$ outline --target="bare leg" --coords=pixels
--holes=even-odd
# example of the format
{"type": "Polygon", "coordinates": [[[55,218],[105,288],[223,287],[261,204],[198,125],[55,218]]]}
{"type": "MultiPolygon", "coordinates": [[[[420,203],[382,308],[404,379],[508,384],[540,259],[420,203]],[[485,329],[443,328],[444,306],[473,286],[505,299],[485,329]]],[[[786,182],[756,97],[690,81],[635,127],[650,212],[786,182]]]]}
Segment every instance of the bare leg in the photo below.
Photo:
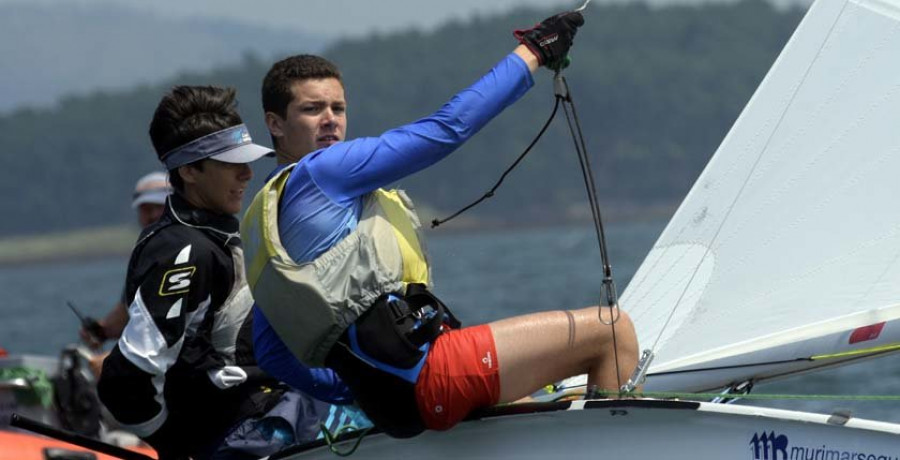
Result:
{"type": "MultiPolygon", "coordinates": [[[[578,310],[545,312],[504,319],[490,324],[494,338],[500,370],[501,395],[500,402],[511,402],[528,395],[545,385],[571,376],[588,373],[588,385],[597,385],[600,389],[616,391],[620,382],[625,383],[635,367],[638,359],[638,347],[636,335],[630,317],[621,309],[615,327],[615,340],[618,350],[618,376],[613,347],[613,327],[600,323],[597,306],[578,310]]],[[[606,324],[610,321],[610,308],[601,308],[606,324]]]]}

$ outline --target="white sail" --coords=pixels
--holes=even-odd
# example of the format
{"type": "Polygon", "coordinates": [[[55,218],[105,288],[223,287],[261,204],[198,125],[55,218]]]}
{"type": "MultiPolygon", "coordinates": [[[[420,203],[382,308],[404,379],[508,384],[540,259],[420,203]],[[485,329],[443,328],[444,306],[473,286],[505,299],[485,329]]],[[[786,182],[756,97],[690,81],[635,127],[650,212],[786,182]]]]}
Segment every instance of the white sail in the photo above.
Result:
{"type": "MultiPolygon", "coordinates": [[[[865,349],[900,341],[900,299],[900,41],[900,0],[823,0],[814,4],[638,271],[620,301],[635,320],[642,347],[654,347],[657,356],[650,374],[719,366],[738,366],[865,349]]],[[[694,389],[710,388],[739,379],[804,369],[803,363],[776,369],[762,365],[735,373],[689,375],[694,389]]],[[[668,389],[687,388],[686,383],[668,383],[668,389]]]]}

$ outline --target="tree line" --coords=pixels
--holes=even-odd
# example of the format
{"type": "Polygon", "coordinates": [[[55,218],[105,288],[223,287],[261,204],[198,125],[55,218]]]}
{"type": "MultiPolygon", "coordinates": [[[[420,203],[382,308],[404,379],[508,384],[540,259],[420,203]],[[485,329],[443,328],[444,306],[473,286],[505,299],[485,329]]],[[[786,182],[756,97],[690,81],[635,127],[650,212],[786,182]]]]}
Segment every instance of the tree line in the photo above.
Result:
{"type": "MultiPolygon", "coordinates": [[[[655,8],[640,4],[591,6],[571,54],[572,64],[565,72],[585,135],[602,207],[630,215],[679,203],[802,18],[800,9],[779,10],[762,0],[745,0],[732,4],[655,8]]],[[[152,112],[161,95],[175,84],[213,84],[237,87],[242,115],[258,143],[270,145],[259,100],[261,80],[271,63],[248,54],[241,64],[202,74],[184,74],[163,83],[121,91],[68,97],[51,109],[23,109],[0,118],[0,150],[5,160],[0,172],[0,235],[71,230],[133,221],[129,203],[134,180],[159,166],[146,133],[152,112]]],[[[509,14],[449,23],[430,33],[412,31],[337,42],[323,54],[341,67],[348,97],[349,137],[370,136],[429,114],[458,91],[474,81],[516,44],[510,32],[554,12],[523,8],[509,14]]],[[[550,114],[554,101],[550,71],[537,73],[535,88],[454,154],[436,166],[403,181],[400,186],[408,190],[429,216],[448,213],[483,194],[528,144],[550,114]]],[[[565,122],[560,116],[519,168],[512,173],[495,198],[470,213],[475,221],[526,224],[559,222],[589,216],[581,174],[565,122]]],[[[256,167],[255,188],[274,163],[263,159],[256,167]]]]}

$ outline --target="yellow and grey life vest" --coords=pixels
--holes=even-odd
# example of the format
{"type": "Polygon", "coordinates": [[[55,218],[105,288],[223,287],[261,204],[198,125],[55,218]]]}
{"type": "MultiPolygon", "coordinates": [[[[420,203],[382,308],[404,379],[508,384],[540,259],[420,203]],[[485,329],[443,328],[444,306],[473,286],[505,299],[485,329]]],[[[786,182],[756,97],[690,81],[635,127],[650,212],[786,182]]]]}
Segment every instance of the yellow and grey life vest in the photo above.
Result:
{"type": "Polygon", "coordinates": [[[326,356],[343,332],[381,296],[390,293],[406,294],[407,284],[430,285],[430,272],[419,220],[409,199],[403,191],[379,189],[363,197],[363,209],[356,229],[335,245],[311,262],[299,263],[292,260],[281,243],[278,228],[279,202],[293,164],[278,173],[258,192],[246,213],[241,226],[248,280],[254,298],[271,325],[290,351],[304,364],[311,367],[323,367],[326,356]]]}

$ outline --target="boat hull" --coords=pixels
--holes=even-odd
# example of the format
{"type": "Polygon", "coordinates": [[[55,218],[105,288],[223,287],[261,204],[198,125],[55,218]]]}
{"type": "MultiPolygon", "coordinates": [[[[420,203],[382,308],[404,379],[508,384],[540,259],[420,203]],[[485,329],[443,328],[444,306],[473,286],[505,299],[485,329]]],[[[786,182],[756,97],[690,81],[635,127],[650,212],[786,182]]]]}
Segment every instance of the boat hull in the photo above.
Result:
{"type": "MultiPolygon", "coordinates": [[[[0,460],[45,460],[49,458],[87,459],[100,460],[114,460],[116,457],[98,453],[86,448],[38,435],[28,433],[0,430],[0,460]]],[[[128,449],[141,454],[156,458],[156,453],[152,449],[144,447],[128,447],[128,449]]]]}
{"type": "MultiPolygon", "coordinates": [[[[358,459],[379,458],[444,458],[457,460],[464,458],[615,458],[642,459],[739,459],[770,460],[815,458],[820,459],[900,459],[900,425],[818,414],[754,407],[680,401],[638,400],[598,400],[514,405],[495,409],[479,418],[467,421],[446,432],[428,431],[412,439],[394,439],[382,434],[366,435],[352,458],[358,459]]],[[[334,459],[325,442],[317,442],[270,458],[311,459],[334,459]]],[[[336,444],[337,449],[347,450],[355,440],[349,439],[336,444]]]]}

